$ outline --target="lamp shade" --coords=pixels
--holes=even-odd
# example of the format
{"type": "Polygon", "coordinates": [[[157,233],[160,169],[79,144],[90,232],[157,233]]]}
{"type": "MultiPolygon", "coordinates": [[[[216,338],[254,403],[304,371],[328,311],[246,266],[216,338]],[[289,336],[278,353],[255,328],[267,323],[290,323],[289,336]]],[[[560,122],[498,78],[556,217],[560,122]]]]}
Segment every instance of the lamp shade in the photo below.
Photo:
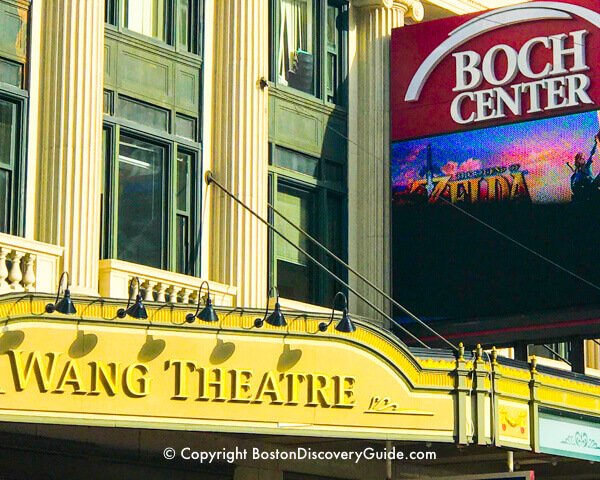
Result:
{"type": "Polygon", "coordinates": [[[54,303],[48,303],[45,308],[46,313],[51,313],[58,312],[62,314],[70,315],[76,313],[76,309],[72,300],[69,287],[70,283],[69,275],[66,271],[61,274],[58,285],[58,289],[55,301],[54,303]],[[64,279],[66,280],[63,297],[59,300],[60,292],[64,279]]]}
{"type": "Polygon", "coordinates": [[[217,322],[219,319],[217,314],[212,305],[212,301],[209,296],[207,299],[205,307],[198,313],[197,318],[203,321],[208,322],[217,322]]]}
{"type": "Polygon", "coordinates": [[[124,318],[125,316],[129,316],[136,319],[147,319],[148,317],[147,312],[143,304],[141,295],[137,293],[135,303],[126,309],[122,309],[118,310],[117,315],[120,318],[124,318]]]}
{"type": "Polygon", "coordinates": [[[347,333],[351,333],[356,331],[356,327],[352,321],[348,313],[347,308],[344,308],[342,318],[336,325],[335,330],[340,332],[347,333]]]}
{"type": "Polygon", "coordinates": [[[71,298],[70,290],[67,288],[64,293],[64,295],[54,306],[55,311],[64,314],[76,314],[76,309],[71,298]]]}
{"type": "Polygon", "coordinates": [[[277,327],[283,327],[287,326],[287,323],[281,309],[279,302],[275,303],[274,311],[267,317],[266,322],[270,325],[277,327]]]}

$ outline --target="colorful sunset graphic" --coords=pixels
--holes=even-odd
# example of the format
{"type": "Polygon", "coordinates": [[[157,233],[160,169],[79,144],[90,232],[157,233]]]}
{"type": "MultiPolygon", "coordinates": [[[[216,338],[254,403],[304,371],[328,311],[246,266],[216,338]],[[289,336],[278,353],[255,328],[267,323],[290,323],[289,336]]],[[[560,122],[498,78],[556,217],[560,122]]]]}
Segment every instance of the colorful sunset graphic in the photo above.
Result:
{"type": "MultiPolygon", "coordinates": [[[[394,203],[399,204],[426,202],[435,203],[438,196],[456,202],[467,202],[518,199],[539,203],[570,202],[572,198],[570,183],[572,172],[567,162],[572,166],[576,153],[583,152],[587,160],[594,143],[594,138],[600,127],[598,110],[584,113],[421,139],[393,143],[391,151],[392,184],[394,203]]],[[[594,177],[600,173],[600,153],[593,156],[592,170],[594,177]]]]}

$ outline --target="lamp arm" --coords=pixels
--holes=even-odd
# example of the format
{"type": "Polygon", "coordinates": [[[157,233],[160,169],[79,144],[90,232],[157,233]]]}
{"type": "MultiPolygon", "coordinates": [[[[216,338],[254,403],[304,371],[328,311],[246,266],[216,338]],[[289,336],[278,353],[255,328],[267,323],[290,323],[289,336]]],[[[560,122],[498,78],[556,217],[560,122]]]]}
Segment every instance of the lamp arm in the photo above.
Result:
{"type": "MultiPolygon", "coordinates": [[[[139,295],[141,295],[141,284],[138,276],[134,277],[131,278],[129,285],[129,291],[131,292],[132,288],[132,284],[134,280],[137,281],[138,288],[137,293],[139,295]]],[[[126,310],[131,306],[132,293],[131,293],[129,293],[128,297],[128,301],[127,305],[126,310]]]]}
{"type": "Polygon", "coordinates": [[[198,299],[196,313],[195,311],[194,317],[197,316],[200,311],[201,303],[202,295],[201,297],[203,287],[206,284],[208,295],[208,299],[210,299],[210,287],[209,283],[206,280],[201,283],[198,293],[198,299]]]}
{"type": "Polygon", "coordinates": [[[332,323],[334,318],[335,312],[335,307],[337,298],[341,295],[344,300],[344,307],[342,308],[346,309],[347,307],[347,299],[346,295],[342,292],[337,292],[333,299],[331,316],[329,321],[326,325],[323,321],[319,326],[319,330],[325,331],[332,323]]]}
{"type": "Polygon", "coordinates": [[[59,300],[60,293],[62,284],[63,283],[63,279],[66,274],[67,280],[66,290],[67,289],[68,289],[70,285],[70,281],[69,274],[67,271],[63,271],[61,275],[59,281],[56,298],[54,303],[57,304],[59,300]]]}

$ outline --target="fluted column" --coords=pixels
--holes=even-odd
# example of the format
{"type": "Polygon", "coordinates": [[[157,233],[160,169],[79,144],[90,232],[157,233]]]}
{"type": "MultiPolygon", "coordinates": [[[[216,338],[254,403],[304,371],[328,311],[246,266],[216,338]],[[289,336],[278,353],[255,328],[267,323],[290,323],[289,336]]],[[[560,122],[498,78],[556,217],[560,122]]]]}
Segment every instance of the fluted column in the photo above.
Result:
{"type": "MultiPolygon", "coordinates": [[[[260,88],[260,79],[268,77],[268,64],[269,0],[216,0],[214,4],[214,46],[213,50],[211,168],[216,179],[261,216],[267,217],[268,163],[267,91],[260,88]]],[[[210,279],[238,287],[238,306],[263,306],[265,302],[267,279],[267,229],[252,215],[238,206],[215,187],[210,187],[211,202],[210,239],[210,279]]]]}
{"type": "Polygon", "coordinates": [[[63,268],[69,271],[74,291],[98,295],[98,267],[100,232],[100,210],[102,151],[102,109],[104,41],[104,2],[85,0],[44,0],[41,4],[41,24],[38,132],[37,145],[38,161],[35,236],[39,241],[64,246],[63,268]]]}
{"type": "MultiPolygon", "coordinates": [[[[386,292],[391,293],[390,236],[390,216],[389,109],[389,45],[392,28],[403,26],[406,13],[418,20],[422,19],[423,6],[417,0],[355,0],[351,3],[354,32],[354,41],[351,47],[350,83],[349,148],[349,209],[351,213],[349,221],[349,261],[363,274],[386,292]]],[[[384,311],[390,311],[390,304],[379,295],[351,277],[353,286],[384,311]]],[[[377,314],[354,296],[351,296],[351,308],[358,313],[379,318],[377,314]]]]}

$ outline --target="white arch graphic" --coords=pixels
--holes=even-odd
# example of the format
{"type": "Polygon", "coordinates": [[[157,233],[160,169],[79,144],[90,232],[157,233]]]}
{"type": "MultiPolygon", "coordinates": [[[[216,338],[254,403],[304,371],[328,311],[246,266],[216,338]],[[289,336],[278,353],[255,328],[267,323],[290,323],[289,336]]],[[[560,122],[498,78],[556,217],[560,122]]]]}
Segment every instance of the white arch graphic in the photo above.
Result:
{"type": "Polygon", "coordinates": [[[407,102],[414,102],[418,100],[424,85],[432,72],[447,55],[456,48],[479,35],[509,25],[528,21],[558,19],[571,19],[573,15],[580,17],[600,28],[600,13],[581,6],[557,2],[535,1],[530,3],[511,6],[495,10],[472,19],[449,33],[449,37],[431,52],[421,65],[411,80],[404,99],[407,102]]]}

